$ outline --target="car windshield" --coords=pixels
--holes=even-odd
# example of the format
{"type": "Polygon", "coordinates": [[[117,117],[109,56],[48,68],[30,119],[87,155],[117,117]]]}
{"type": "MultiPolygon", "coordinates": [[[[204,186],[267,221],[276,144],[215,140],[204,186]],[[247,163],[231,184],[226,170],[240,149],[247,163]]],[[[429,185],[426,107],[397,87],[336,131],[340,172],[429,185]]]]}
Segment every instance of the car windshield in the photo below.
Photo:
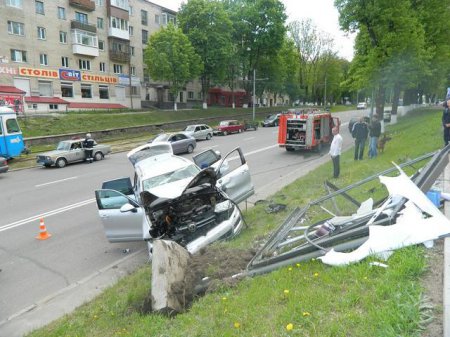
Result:
{"type": "Polygon", "coordinates": [[[222,123],[221,121],[219,125],[222,126],[228,126],[229,124],[229,122],[227,121],[222,121],[222,123]]]}
{"type": "Polygon", "coordinates": [[[192,126],[187,126],[185,129],[185,131],[195,131],[195,126],[191,125],[192,126]]]}
{"type": "Polygon", "coordinates": [[[183,179],[195,177],[200,171],[198,167],[193,164],[188,166],[178,169],[174,171],[168,172],[161,175],[150,178],[143,181],[143,189],[148,191],[149,190],[156,187],[175,182],[183,179]]]}
{"type": "Polygon", "coordinates": [[[155,142],[168,141],[168,140],[170,136],[169,134],[161,134],[157,136],[154,140],[155,142]]]}
{"type": "Polygon", "coordinates": [[[70,142],[65,141],[61,141],[61,143],[60,141],[57,147],[57,150],[66,151],[68,151],[69,150],[71,145],[70,146],[70,142]]]}
{"type": "Polygon", "coordinates": [[[272,120],[276,119],[277,116],[276,115],[272,115],[267,118],[268,121],[272,121],[272,120]]]}

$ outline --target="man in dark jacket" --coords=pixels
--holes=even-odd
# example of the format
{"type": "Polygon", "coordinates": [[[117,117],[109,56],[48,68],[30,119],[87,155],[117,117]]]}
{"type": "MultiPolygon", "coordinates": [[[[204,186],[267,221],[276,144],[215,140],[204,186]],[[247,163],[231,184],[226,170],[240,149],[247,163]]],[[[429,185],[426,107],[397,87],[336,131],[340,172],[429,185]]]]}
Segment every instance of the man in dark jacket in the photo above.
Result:
{"type": "Polygon", "coordinates": [[[362,160],[363,158],[364,150],[365,146],[365,142],[367,138],[369,130],[367,125],[364,121],[364,117],[361,117],[358,122],[357,122],[353,125],[352,132],[352,136],[355,140],[354,160],[362,160]]]}
{"type": "Polygon", "coordinates": [[[369,127],[369,150],[368,154],[369,158],[372,158],[377,156],[377,148],[378,140],[381,134],[381,124],[378,120],[377,116],[375,114],[372,119],[372,121],[369,127]]]}
{"type": "Polygon", "coordinates": [[[90,133],[88,133],[87,132],[86,137],[83,143],[83,146],[85,150],[86,160],[90,163],[94,162],[93,161],[93,148],[95,144],[95,142],[92,138],[90,133]]]}
{"type": "Polygon", "coordinates": [[[444,109],[442,117],[442,122],[444,134],[444,145],[447,146],[450,140],[450,100],[446,100],[448,101],[444,102],[444,109]]]}

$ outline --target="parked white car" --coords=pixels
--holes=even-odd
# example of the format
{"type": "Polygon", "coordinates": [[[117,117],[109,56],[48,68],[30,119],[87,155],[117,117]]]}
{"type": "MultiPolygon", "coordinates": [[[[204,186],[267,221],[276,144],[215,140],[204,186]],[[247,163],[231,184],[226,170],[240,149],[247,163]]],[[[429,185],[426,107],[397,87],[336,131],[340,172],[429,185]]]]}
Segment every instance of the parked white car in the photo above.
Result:
{"type": "Polygon", "coordinates": [[[134,185],[129,177],[104,182],[101,190],[95,191],[98,210],[102,221],[107,239],[112,242],[147,241],[151,256],[152,239],[160,238],[175,241],[192,253],[217,240],[235,236],[241,231],[244,222],[237,204],[245,200],[254,193],[248,166],[240,148],[235,149],[222,158],[218,152],[211,150],[204,151],[194,157],[194,163],[187,159],[173,154],[169,143],[160,143],[156,144],[145,144],[131,151],[127,155],[135,169],[134,185]]]}
{"type": "Polygon", "coordinates": [[[199,124],[195,125],[189,125],[184,129],[184,133],[195,138],[197,140],[208,140],[212,138],[213,134],[213,129],[209,126],[205,124],[199,124]]]}
{"type": "Polygon", "coordinates": [[[357,104],[357,110],[363,109],[367,109],[367,103],[365,102],[361,102],[357,104]]]}

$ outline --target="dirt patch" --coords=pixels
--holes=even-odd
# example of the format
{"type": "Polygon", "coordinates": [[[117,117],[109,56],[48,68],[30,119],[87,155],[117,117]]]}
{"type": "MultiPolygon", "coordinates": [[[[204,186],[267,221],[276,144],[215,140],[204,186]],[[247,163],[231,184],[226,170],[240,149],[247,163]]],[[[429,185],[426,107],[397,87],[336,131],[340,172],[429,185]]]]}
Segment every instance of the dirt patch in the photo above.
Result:
{"type": "Polygon", "coordinates": [[[444,239],[436,240],[436,241],[434,247],[426,251],[427,260],[428,266],[426,275],[422,279],[422,283],[425,290],[424,296],[424,300],[422,304],[423,320],[424,330],[421,336],[428,337],[443,337],[443,284],[444,262],[444,239]]]}

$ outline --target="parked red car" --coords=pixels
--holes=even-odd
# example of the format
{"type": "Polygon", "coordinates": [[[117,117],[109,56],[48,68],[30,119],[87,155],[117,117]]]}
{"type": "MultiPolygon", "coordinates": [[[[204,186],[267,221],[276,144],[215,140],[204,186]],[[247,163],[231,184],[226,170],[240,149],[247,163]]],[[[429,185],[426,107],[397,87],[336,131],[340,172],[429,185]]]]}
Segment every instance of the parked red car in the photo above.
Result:
{"type": "Polygon", "coordinates": [[[230,133],[239,133],[244,131],[245,129],[244,124],[236,120],[225,120],[227,121],[222,121],[220,122],[218,127],[214,130],[214,134],[219,134],[226,135],[230,133]]]}

